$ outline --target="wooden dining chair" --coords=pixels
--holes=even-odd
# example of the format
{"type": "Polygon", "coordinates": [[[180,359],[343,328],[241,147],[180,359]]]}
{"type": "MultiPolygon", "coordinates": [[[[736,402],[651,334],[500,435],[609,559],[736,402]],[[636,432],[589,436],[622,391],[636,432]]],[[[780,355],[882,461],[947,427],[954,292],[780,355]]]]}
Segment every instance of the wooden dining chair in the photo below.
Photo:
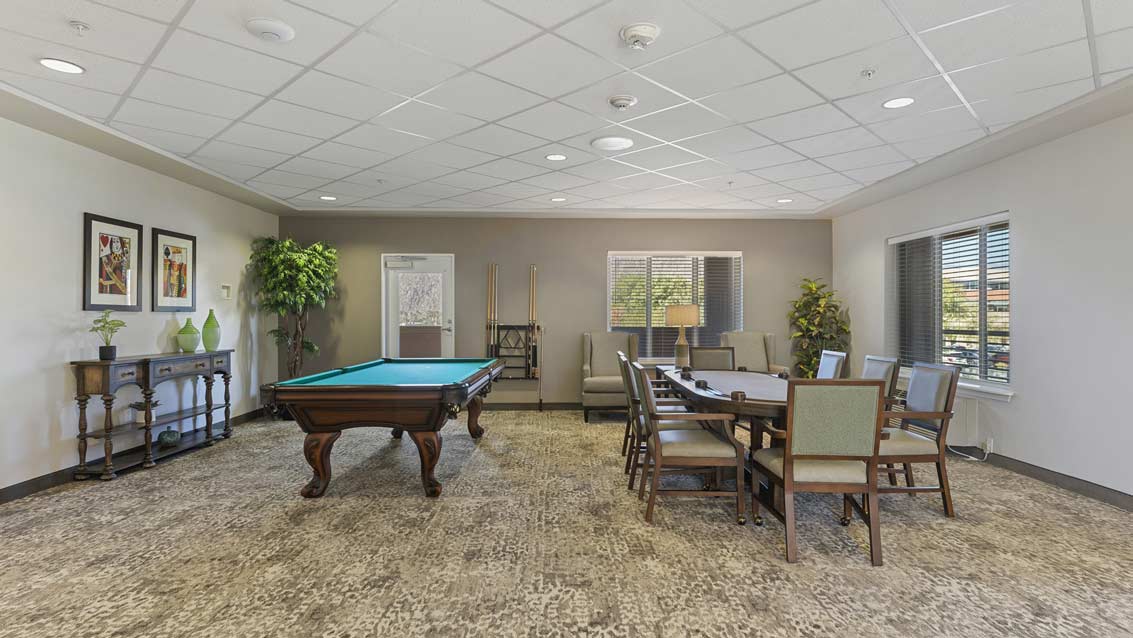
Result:
{"type": "Polygon", "coordinates": [[[842,352],[823,350],[820,357],[819,367],[814,378],[821,379],[836,379],[841,378],[847,353],[842,352]]]}
{"type": "MultiPolygon", "coordinates": [[[[644,451],[644,439],[640,433],[641,408],[641,395],[643,391],[635,380],[628,357],[619,351],[618,355],[619,365],[627,395],[627,429],[623,444],[622,453],[625,458],[624,472],[631,475],[630,490],[633,486],[633,477],[639,457],[644,451]]],[[[656,401],[661,412],[670,413],[686,413],[690,411],[691,403],[683,400],[657,397],[656,401]]],[[[700,424],[693,422],[665,421],[659,427],[671,429],[700,429],[700,424]]],[[[650,387],[648,391],[658,394],[661,390],[650,387]]]]}
{"type": "Polygon", "coordinates": [[[886,383],[884,391],[886,399],[893,398],[896,390],[900,367],[897,358],[865,355],[860,378],[882,380],[886,383]]]}
{"type": "Polygon", "coordinates": [[[735,348],[726,346],[691,346],[689,350],[689,366],[695,370],[735,370],[735,348]]]}
{"type": "MultiPolygon", "coordinates": [[[[720,413],[663,413],[658,410],[657,398],[645,391],[640,404],[642,433],[646,446],[638,495],[639,499],[643,499],[648,481],[650,489],[644,520],[651,523],[657,495],[736,496],[736,522],[742,525],[746,523],[744,477],[744,446],[734,437],[733,424],[736,415],[720,413]],[[715,471],[725,467],[736,467],[736,491],[722,490],[716,480],[701,490],[660,489],[661,473],[698,474],[715,471]],[[698,430],[684,429],[668,429],[662,426],[667,422],[686,422],[706,425],[698,430]]],[[[648,387],[649,375],[640,364],[634,363],[632,367],[640,388],[648,387]]]]}
{"type": "Polygon", "coordinates": [[[753,470],[751,492],[753,517],[757,525],[761,524],[760,507],[766,508],[784,525],[787,562],[797,561],[795,495],[800,492],[843,493],[843,524],[848,525],[855,510],[868,525],[872,565],[882,565],[878,500],[878,446],[884,411],[883,381],[874,380],[789,380],[786,427],[782,434],[784,446],[758,449],[752,455],[753,470]],[[783,492],[782,511],[776,508],[774,490],[777,485],[783,492]],[[761,475],[769,480],[768,489],[762,489],[762,480],[756,475],[761,475]],[[854,498],[860,494],[862,502],[854,498]]]}
{"type": "Polygon", "coordinates": [[[889,477],[889,485],[880,489],[880,493],[901,493],[940,492],[946,517],[955,517],[946,465],[947,436],[960,374],[959,367],[945,364],[915,363],[907,386],[905,399],[890,399],[890,407],[901,407],[900,411],[886,412],[886,419],[900,420],[899,427],[884,427],[886,439],[881,442],[878,461],[885,466],[878,470],[889,477]],[[912,466],[917,463],[933,463],[936,468],[939,483],[935,486],[916,486],[912,466]],[[906,486],[898,486],[897,474],[904,474],[906,486]]]}

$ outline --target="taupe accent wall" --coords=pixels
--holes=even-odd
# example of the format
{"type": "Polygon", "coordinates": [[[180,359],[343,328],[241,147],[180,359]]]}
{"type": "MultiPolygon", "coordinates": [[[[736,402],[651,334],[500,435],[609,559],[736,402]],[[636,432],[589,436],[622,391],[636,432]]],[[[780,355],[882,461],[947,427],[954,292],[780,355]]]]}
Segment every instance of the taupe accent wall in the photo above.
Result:
{"type": "MultiPolygon", "coordinates": [[[[736,220],[462,219],[340,218],[314,216],[280,218],[280,233],[305,243],[326,239],[340,249],[340,296],[325,311],[312,314],[312,337],[323,350],[305,369],[308,373],[378,358],[381,353],[381,253],[454,253],[456,271],[456,356],[485,356],[486,288],[488,263],[499,263],[499,317],[504,322],[526,322],[528,265],[536,264],[539,272],[538,312],[545,329],[543,395],[547,403],[576,403],[580,400],[581,332],[606,330],[606,257],[609,250],[742,250],[744,255],[744,329],[774,332],[778,338],[778,363],[788,363],[787,320],[788,302],[796,296],[799,277],[832,278],[831,222],[820,220],[736,220]]],[[[499,402],[532,402],[536,399],[532,382],[509,381],[498,383],[490,399],[499,402]]]]}

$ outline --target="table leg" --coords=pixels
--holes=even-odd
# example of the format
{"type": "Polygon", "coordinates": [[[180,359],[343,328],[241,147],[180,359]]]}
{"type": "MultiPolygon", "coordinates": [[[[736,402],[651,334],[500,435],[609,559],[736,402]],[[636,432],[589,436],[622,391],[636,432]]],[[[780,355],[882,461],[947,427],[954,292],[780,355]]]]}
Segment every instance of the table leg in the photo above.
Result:
{"type": "Polygon", "coordinates": [[[152,405],[152,399],[155,392],[151,389],[147,389],[142,392],[145,406],[144,427],[144,454],[142,468],[150,468],[155,466],[152,453],[152,422],[153,418],[152,405]]]}
{"type": "Polygon", "coordinates": [[[206,439],[204,445],[209,446],[213,445],[213,406],[212,391],[215,379],[211,374],[204,376],[205,390],[205,404],[206,408],[205,419],[205,429],[206,439]]]}
{"type": "Polygon", "coordinates": [[[437,497],[441,494],[442,486],[436,479],[434,475],[434,469],[441,451],[442,440],[440,434],[434,431],[409,431],[410,436],[418,448],[421,464],[421,477],[426,496],[431,497],[437,497]]]}
{"type": "Polygon", "coordinates": [[[105,411],[104,422],[104,466],[99,478],[102,480],[110,480],[116,478],[114,471],[113,460],[113,445],[112,440],[113,424],[112,411],[115,398],[113,394],[106,394],[102,396],[105,411]]]}
{"type": "Polygon", "coordinates": [[[331,476],[330,454],[334,443],[341,434],[341,431],[308,433],[304,441],[304,454],[306,459],[313,471],[313,477],[301,490],[301,496],[308,498],[322,497],[328,487],[331,476]]]}
{"type": "Polygon", "coordinates": [[[230,382],[232,377],[230,373],[226,372],[222,376],[224,387],[224,399],[225,403],[224,416],[225,422],[223,434],[225,438],[230,438],[232,433],[231,416],[231,405],[230,382]]]}
{"type": "Polygon", "coordinates": [[[482,437],[484,433],[484,429],[479,425],[478,420],[482,410],[483,400],[482,396],[475,396],[469,403],[467,407],[468,417],[468,430],[471,437],[475,439],[482,437]]]}
{"type": "Polygon", "coordinates": [[[85,480],[89,477],[84,473],[87,471],[86,458],[88,442],[85,436],[88,429],[86,410],[90,396],[86,394],[76,396],[79,411],[78,422],[79,437],[78,440],[78,451],[79,463],[76,471],[75,480],[85,480]]]}

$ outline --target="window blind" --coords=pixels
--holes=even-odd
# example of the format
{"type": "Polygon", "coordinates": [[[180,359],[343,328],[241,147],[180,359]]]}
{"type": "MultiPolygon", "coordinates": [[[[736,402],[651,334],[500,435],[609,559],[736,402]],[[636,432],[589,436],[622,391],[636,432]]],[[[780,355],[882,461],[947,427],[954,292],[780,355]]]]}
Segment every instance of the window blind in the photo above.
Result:
{"type": "Polygon", "coordinates": [[[911,366],[915,361],[945,363],[960,366],[962,377],[973,380],[1008,383],[1010,379],[1010,257],[1009,224],[1004,220],[962,229],[951,228],[945,233],[896,242],[892,245],[893,290],[890,338],[902,366],[911,366]]]}
{"type": "Polygon", "coordinates": [[[691,345],[720,345],[720,333],[742,329],[742,257],[740,253],[715,254],[633,253],[611,253],[608,257],[608,329],[612,331],[631,332],[639,335],[639,358],[672,358],[679,328],[665,326],[665,310],[668,305],[695,304],[700,307],[700,326],[686,328],[686,337],[691,345]]]}

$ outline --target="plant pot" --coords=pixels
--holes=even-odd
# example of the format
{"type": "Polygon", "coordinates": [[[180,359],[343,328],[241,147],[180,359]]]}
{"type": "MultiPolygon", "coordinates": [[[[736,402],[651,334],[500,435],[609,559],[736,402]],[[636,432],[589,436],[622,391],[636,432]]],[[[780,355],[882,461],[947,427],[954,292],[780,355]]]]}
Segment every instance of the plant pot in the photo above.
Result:
{"type": "Polygon", "coordinates": [[[112,345],[107,346],[99,346],[99,360],[106,361],[112,361],[116,359],[116,346],[112,345]]]}
{"type": "Polygon", "coordinates": [[[201,331],[204,348],[207,352],[214,352],[218,349],[221,339],[221,327],[215,316],[213,309],[210,309],[208,316],[202,327],[201,331]]]}
{"type": "Polygon", "coordinates": [[[179,346],[183,352],[195,352],[201,340],[201,333],[192,323],[191,318],[187,318],[185,325],[180,329],[176,335],[177,341],[179,346]]]}

